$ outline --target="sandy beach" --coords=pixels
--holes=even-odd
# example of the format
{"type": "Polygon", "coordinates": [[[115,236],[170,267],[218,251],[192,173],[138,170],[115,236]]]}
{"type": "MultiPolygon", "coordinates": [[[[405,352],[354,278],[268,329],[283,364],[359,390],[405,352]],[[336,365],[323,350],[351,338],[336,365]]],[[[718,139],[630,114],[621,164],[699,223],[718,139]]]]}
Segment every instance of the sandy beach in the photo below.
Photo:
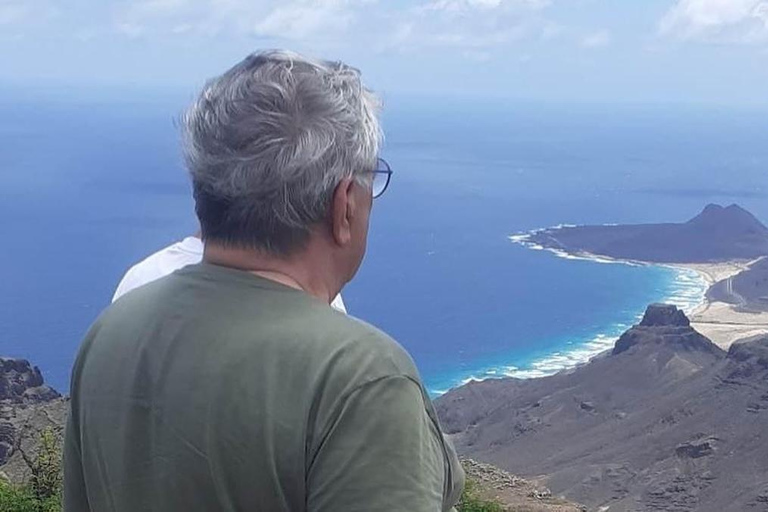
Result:
{"type": "MultiPolygon", "coordinates": [[[[768,312],[751,312],[739,310],[736,306],[724,302],[714,301],[706,299],[694,312],[689,315],[694,328],[702,334],[706,336],[723,349],[727,350],[735,341],[757,335],[768,334],[768,312]]],[[[729,279],[746,270],[758,260],[748,262],[732,262],[709,264],[681,264],[669,265],[672,267],[692,270],[698,273],[709,283],[710,287],[719,282],[729,279]]]]}
{"type": "MultiPolygon", "coordinates": [[[[768,312],[757,312],[747,311],[731,304],[712,300],[705,296],[701,304],[688,315],[694,328],[726,351],[736,341],[754,336],[768,333],[768,312]]],[[[580,259],[605,262],[613,262],[640,265],[659,265],[669,268],[693,271],[700,275],[708,284],[710,288],[716,284],[731,278],[747,270],[762,258],[749,261],[735,261],[715,263],[676,263],[666,264],[614,258],[582,251],[573,253],[562,250],[545,247],[528,242],[530,235],[510,236],[510,240],[532,249],[545,250],[567,259],[580,259]]]]}

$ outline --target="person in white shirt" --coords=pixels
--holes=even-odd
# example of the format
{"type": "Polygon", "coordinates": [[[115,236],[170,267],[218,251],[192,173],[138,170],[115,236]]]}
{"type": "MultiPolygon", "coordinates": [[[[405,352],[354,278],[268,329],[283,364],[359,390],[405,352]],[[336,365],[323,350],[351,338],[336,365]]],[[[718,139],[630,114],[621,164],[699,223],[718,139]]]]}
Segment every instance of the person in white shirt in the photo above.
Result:
{"type": "MultiPolygon", "coordinates": [[[[154,253],[132,267],[128,270],[118,285],[111,302],[114,302],[123,295],[134,289],[168,275],[177,270],[189,265],[200,263],[203,257],[204,244],[197,234],[186,238],[154,253]]],[[[346,307],[340,294],[332,301],[331,306],[340,312],[347,313],[346,307]]]]}

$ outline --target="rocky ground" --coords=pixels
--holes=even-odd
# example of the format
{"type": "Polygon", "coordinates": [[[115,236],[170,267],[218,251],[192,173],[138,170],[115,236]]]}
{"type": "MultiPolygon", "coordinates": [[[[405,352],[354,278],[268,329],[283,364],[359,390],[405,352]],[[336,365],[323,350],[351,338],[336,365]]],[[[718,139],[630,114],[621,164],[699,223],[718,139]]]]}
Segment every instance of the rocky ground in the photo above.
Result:
{"type": "Polygon", "coordinates": [[[36,453],[41,433],[46,429],[51,429],[59,437],[62,433],[68,407],[67,400],[54,390],[45,384],[38,368],[33,366],[27,360],[0,358],[0,477],[18,483],[26,481],[30,473],[28,461],[32,460],[36,453]]]}
{"type": "Polygon", "coordinates": [[[547,378],[526,380],[506,379],[467,384],[438,399],[437,409],[460,454],[495,465],[512,473],[541,482],[558,495],[586,505],[592,510],[627,511],[725,511],[768,510],[768,382],[768,338],[762,337],[733,345],[727,353],[691,328],[685,316],[672,306],[651,306],[642,323],[624,334],[612,352],[582,367],[547,378]]]}
{"type": "Polygon", "coordinates": [[[548,489],[531,481],[514,476],[494,466],[478,462],[471,459],[463,459],[462,463],[468,479],[476,485],[478,495],[484,499],[493,501],[503,506],[506,511],[513,512],[578,512],[587,511],[586,507],[566,501],[553,495],[548,489]]]}

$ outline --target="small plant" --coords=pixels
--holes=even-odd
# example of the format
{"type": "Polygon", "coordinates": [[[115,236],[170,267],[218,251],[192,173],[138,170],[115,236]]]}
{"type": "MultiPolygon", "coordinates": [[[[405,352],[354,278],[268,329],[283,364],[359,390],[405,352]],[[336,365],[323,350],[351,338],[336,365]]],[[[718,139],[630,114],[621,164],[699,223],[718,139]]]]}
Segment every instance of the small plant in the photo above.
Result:
{"type": "Polygon", "coordinates": [[[0,480],[0,511],[5,512],[60,512],[61,508],[59,497],[52,497],[41,501],[35,494],[29,485],[23,486],[16,486],[10,483],[0,480]]]}
{"type": "Polygon", "coordinates": [[[19,442],[18,450],[31,472],[31,477],[25,485],[15,485],[0,479],[0,512],[61,512],[62,476],[62,466],[61,439],[57,432],[51,428],[46,428],[40,434],[38,446],[35,455],[31,456],[22,449],[19,442]]]}
{"type": "Polygon", "coordinates": [[[62,485],[62,451],[60,437],[50,428],[46,428],[41,432],[38,450],[33,460],[28,463],[32,473],[30,485],[35,496],[43,503],[53,498],[57,498],[61,495],[62,485]]]}
{"type": "Polygon", "coordinates": [[[476,483],[472,480],[468,478],[461,499],[457,507],[457,512],[504,512],[505,509],[498,503],[481,498],[478,492],[476,483]]]}

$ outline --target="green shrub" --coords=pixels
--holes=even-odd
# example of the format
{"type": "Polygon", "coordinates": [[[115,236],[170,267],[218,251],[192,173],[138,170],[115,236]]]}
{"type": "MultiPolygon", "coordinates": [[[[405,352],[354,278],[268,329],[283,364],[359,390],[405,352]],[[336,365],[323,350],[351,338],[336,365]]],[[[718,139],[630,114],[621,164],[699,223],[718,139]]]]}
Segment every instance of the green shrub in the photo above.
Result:
{"type": "Polygon", "coordinates": [[[60,503],[60,498],[56,496],[40,500],[29,485],[23,486],[16,486],[0,480],[0,512],[60,512],[61,508],[60,503]]]}
{"type": "Polygon", "coordinates": [[[28,464],[32,473],[30,484],[31,489],[35,496],[43,503],[60,497],[62,489],[62,450],[60,438],[51,428],[47,428],[41,432],[39,445],[36,455],[28,464]]]}
{"type": "Polygon", "coordinates": [[[505,509],[499,504],[495,502],[483,499],[479,496],[476,483],[472,480],[468,479],[465,485],[465,488],[460,501],[457,507],[457,512],[504,512],[505,509]]]}
{"type": "Polygon", "coordinates": [[[11,484],[0,479],[0,512],[61,512],[62,476],[62,461],[60,436],[52,429],[48,428],[42,431],[36,453],[31,457],[23,451],[20,452],[31,472],[31,477],[28,483],[20,486],[11,484]]]}

